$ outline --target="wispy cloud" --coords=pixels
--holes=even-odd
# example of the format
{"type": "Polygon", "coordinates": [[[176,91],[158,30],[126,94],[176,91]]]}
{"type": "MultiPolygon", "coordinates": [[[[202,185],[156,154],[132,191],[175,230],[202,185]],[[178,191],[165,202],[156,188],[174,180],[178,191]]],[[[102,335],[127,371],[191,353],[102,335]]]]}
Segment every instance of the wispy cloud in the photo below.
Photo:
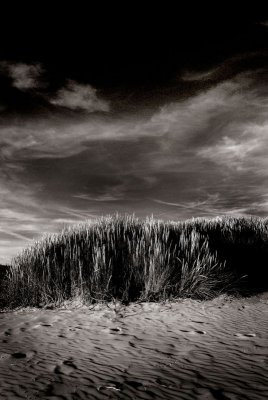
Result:
{"type": "Polygon", "coordinates": [[[184,203],[176,203],[164,201],[157,199],[153,199],[154,202],[161,204],[179,208],[193,211],[199,213],[204,213],[208,215],[216,214],[217,216],[219,213],[219,211],[217,211],[211,208],[212,204],[214,205],[214,202],[208,201],[201,201],[193,202],[189,201],[184,203]],[[210,208],[209,208],[205,206],[210,206],[210,208]]]}
{"type": "Polygon", "coordinates": [[[93,197],[85,194],[77,195],[73,196],[73,197],[87,201],[102,202],[104,202],[117,201],[121,199],[120,197],[112,195],[107,193],[107,194],[100,195],[96,197],[93,197]]]}
{"type": "Polygon", "coordinates": [[[214,79],[217,75],[217,74],[220,70],[220,68],[219,67],[206,71],[186,71],[181,77],[182,80],[185,81],[191,81],[189,82],[196,81],[206,81],[212,79],[214,79]]]}
{"type": "MultiPolygon", "coordinates": [[[[267,148],[268,144],[267,135],[260,135],[260,131],[267,131],[268,126],[264,127],[252,126],[250,134],[247,134],[247,128],[243,131],[237,131],[236,134],[237,137],[233,138],[228,136],[223,136],[218,142],[211,146],[205,147],[198,152],[199,155],[212,161],[217,164],[221,165],[226,168],[241,170],[250,170],[253,164],[251,163],[258,164],[258,160],[254,160],[255,156],[259,155],[256,153],[265,153],[263,145],[267,148]],[[257,130],[259,134],[255,135],[257,130]]],[[[265,154],[262,154],[261,167],[263,169],[268,166],[268,160],[266,163],[265,154]]]]}
{"type": "MultiPolygon", "coordinates": [[[[234,206],[234,204],[230,207],[222,206],[223,199],[220,200],[218,195],[216,197],[219,201],[215,201],[215,197],[213,194],[212,196],[208,196],[208,199],[204,201],[198,201],[194,202],[188,201],[184,203],[174,203],[158,200],[160,199],[153,199],[154,202],[175,208],[182,209],[186,218],[193,217],[210,217],[214,215],[218,216],[225,215],[250,215],[250,207],[239,207],[234,206]]],[[[251,207],[255,207],[252,203],[251,207]]]]}
{"type": "Polygon", "coordinates": [[[109,111],[109,103],[105,100],[101,99],[97,94],[97,90],[90,85],[78,83],[74,81],[69,81],[66,86],[60,89],[57,93],[50,101],[53,104],[61,107],[65,107],[74,110],[82,110],[86,111],[90,113],[99,111],[104,112],[109,111]]]}
{"type": "MultiPolygon", "coordinates": [[[[0,144],[3,156],[11,159],[18,155],[23,158],[56,157],[65,157],[80,153],[89,147],[90,142],[99,141],[115,140],[132,142],[145,138],[153,138],[156,144],[161,143],[162,148],[168,152],[169,148],[173,148],[174,143],[185,148],[187,143],[199,135],[206,136],[205,131],[216,128],[216,124],[223,124],[228,125],[230,121],[226,119],[226,115],[241,122],[242,115],[248,119],[247,112],[253,116],[252,101],[255,97],[247,99],[241,91],[242,82],[231,81],[219,85],[202,93],[183,101],[174,102],[164,105],[150,116],[138,115],[127,116],[123,115],[107,118],[89,115],[88,118],[73,118],[67,116],[63,118],[53,117],[42,119],[8,121],[1,126],[0,144]],[[235,116],[234,110],[239,108],[240,113],[235,116]]],[[[259,104],[254,106],[256,110],[259,104]]]]}
{"type": "Polygon", "coordinates": [[[22,239],[24,241],[30,241],[32,240],[28,237],[19,233],[17,233],[6,229],[4,230],[0,230],[0,235],[1,233],[7,236],[16,237],[14,238],[22,239]]]}

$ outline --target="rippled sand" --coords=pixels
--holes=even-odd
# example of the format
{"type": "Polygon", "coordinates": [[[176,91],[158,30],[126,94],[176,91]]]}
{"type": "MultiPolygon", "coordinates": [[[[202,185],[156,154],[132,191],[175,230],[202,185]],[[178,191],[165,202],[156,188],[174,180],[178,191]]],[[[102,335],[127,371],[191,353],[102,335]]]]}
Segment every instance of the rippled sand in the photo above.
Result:
{"type": "Polygon", "coordinates": [[[220,400],[233,399],[268,399],[268,295],[250,298],[252,299],[234,300],[220,298],[206,302],[186,300],[170,304],[134,304],[124,308],[114,306],[93,310],[84,307],[66,310],[29,310],[0,314],[0,399],[177,399],[216,399],[220,400]]]}

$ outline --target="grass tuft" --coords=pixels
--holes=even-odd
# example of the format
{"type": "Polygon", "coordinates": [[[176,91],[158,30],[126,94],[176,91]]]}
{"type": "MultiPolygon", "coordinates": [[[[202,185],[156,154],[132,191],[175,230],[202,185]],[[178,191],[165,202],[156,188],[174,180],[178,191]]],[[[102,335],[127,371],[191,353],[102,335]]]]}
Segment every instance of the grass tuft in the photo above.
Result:
{"type": "Polygon", "coordinates": [[[56,235],[47,235],[17,256],[2,278],[0,299],[2,308],[7,307],[45,306],[49,304],[60,305],[69,300],[78,298],[84,303],[108,302],[117,299],[124,303],[132,301],[154,301],[188,297],[200,299],[208,299],[223,293],[238,293],[247,295],[268,289],[268,220],[259,218],[237,218],[229,217],[209,219],[199,218],[181,222],[165,222],[152,219],[140,220],[132,216],[116,216],[103,217],[93,221],[89,221],[67,229],[56,235]]]}

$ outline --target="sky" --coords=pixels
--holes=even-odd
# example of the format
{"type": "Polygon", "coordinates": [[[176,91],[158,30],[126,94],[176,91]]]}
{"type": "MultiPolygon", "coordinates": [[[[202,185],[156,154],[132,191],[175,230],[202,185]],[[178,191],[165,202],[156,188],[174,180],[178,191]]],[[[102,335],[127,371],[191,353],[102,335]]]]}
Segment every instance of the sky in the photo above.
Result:
{"type": "Polygon", "coordinates": [[[0,263],[6,264],[25,247],[41,237],[45,232],[54,233],[66,226],[103,215],[117,213],[133,213],[139,217],[153,216],[160,219],[183,220],[194,217],[214,217],[218,215],[244,215],[267,216],[268,206],[268,16],[251,12],[244,16],[218,12],[213,18],[184,10],[174,16],[172,9],[148,19],[139,9],[129,17],[115,19],[102,13],[86,12],[81,9],[71,10],[68,16],[52,15],[49,9],[39,17],[27,21],[18,14],[8,25],[9,34],[0,34],[0,263]]]}

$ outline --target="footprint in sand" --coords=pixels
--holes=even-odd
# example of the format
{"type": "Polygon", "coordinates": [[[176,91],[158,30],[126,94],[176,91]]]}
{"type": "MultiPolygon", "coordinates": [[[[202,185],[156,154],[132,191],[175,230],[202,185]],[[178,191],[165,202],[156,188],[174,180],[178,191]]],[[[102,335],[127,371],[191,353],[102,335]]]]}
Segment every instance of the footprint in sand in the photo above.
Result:
{"type": "Polygon", "coordinates": [[[37,352],[33,350],[34,351],[28,351],[27,353],[21,352],[17,352],[10,354],[5,354],[4,353],[3,358],[1,354],[0,358],[4,359],[9,358],[11,357],[16,359],[19,360],[19,359],[23,360],[27,359],[27,363],[28,362],[37,354],[37,352]]]}
{"type": "Polygon", "coordinates": [[[63,374],[68,375],[73,372],[73,371],[77,369],[77,366],[74,364],[72,360],[65,360],[61,365],[57,365],[54,369],[54,373],[59,374],[63,374]]]}
{"type": "Polygon", "coordinates": [[[32,329],[39,329],[41,327],[52,327],[52,325],[51,324],[41,323],[42,324],[37,324],[33,326],[32,325],[32,329]]]}
{"type": "Polygon", "coordinates": [[[122,329],[119,327],[114,327],[116,328],[112,328],[108,329],[110,330],[110,333],[117,333],[122,332],[122,329]]]}
{"type": "Polygon", "coordinates": [[[113,327],[109,328],[105,327],[107,328],[102,329],[102,332],[106,332],[112,334],[117,334],[122,332],[122,328],[118,327],[113,327]]]}
{"type": "Polygon", "coordinates": [[[27,357],[27,355],[25,353],[21,352],[16,352],[11,355],[13,358],[19,359],[23,359],[27,357]]]}
{"type": "Polygon", "coordinates": [[[202,335],[206,334],[206,331],[202,330],[181,330],[181,332],[187,333],[191,335],[199,334],[202,335]]]}
{"type": "Polygon", "coordinates": [[[257,336],[256,335],[255,333],[240,334],[242,333],[235,333],[234,336],[238,337],[240,339],[249,339],[257,336]]]}
{"type": "Polygon", "coordinates": [[[204,324],[204,322],[202,321],[197,320],[193,320],[190,322],[200,324],[204,324]]]}

